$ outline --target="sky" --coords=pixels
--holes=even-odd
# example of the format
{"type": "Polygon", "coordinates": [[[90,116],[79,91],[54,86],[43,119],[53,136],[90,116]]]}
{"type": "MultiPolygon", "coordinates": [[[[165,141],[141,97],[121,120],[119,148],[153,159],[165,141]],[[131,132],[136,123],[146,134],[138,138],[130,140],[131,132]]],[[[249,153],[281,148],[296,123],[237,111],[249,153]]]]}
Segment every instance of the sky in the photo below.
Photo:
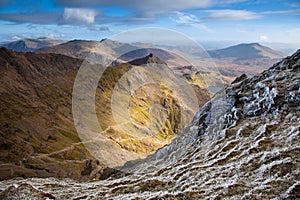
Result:
{"type": "Polygon", "coordinates": [[[300,0],[225,0],[52,0],[0,0],[0,24],[1,28],[0,41],[8,41],[26,38],[48,37],[67,40],[74,39],[100,40],[125,31],[137,28],[152,27],[157,27],[166,28],[178,31],[197,41],[225,41],[258,42],[285,43],[300,44],[300,0]]]}

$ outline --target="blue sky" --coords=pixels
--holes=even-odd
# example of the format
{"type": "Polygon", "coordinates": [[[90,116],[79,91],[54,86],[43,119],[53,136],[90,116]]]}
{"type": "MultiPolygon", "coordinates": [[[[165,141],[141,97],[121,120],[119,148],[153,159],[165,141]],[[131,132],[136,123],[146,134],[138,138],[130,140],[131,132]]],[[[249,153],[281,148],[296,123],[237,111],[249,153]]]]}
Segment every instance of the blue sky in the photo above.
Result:
{"type": "Polygon", "coordinates": [[[83,1],[79,0],[58,0],[54,1],[40,0],[0,0],[0,24],[1,28],[0,41],[14,40],[26,37],[51,37],[59,39],[82,39],[99,40],[130,29],[148,27],[160,27],[172,29],[181,32],[198,41],[229,41],[252,42],[271,42],[300,44],[300,4],[299,0],[272,0],[274,1],[263,0],[156,0],[147,1],[141,0],[87,0],[83,1]]]}

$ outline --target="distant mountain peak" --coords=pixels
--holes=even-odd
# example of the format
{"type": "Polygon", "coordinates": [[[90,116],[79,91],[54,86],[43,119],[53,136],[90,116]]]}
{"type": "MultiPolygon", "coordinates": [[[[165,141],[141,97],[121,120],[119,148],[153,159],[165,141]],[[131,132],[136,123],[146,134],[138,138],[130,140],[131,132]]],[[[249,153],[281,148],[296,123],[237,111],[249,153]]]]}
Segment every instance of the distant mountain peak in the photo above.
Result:
{"type": "Polygon", "coordinates": [[[152,53],[151,53],[145,57],[136,59],[129,62],[129,64],[134,65],[140,66],[150,64],[155,64],[168,65],[158,57],[156,56],[152,53]]]}
{"type": "Polygon", "coordinates": [[[66,41],[62,40],[60,40],[48,38],[25,38],[23,39],[11,42],[6,43],[1,45],[3,47],[19,52],[31,52],[41,48],[59,44],[60,44],[66,41]]]}
{"type": "Polygon", "coordinates": [[[276,59],[285,57],[284,56],[283,52],[276,51],[268,47],[262,45],[258,43],[243,43],[225,48],[212,51],[209,52],[210,56],[214,58],[219,58],[223,59],[224,58],[232,58],[238,60],[246,60],[251,59],[268,58],[272,59],[276,58],[276,59]]]}
{"type": "Polygon", "coordinates": [[[252,42],[254,43],[241,43],[244,45],[255,46],[253,45],[263,46],[261,44],[257,42],[252,42]]]}
{"type": "Polygon", "coordinates": [[[242,47],[240,46],[253,48],[258,47],[263,47],[270,48],[265,46],[264,46],[261,44],[257,42],[252,42],[254,43],[242,43],[232,46],[235,47],[242,47]]]}
{"type": "Polygon", "coordinates": [[[113,46],[113,45],[117,46],[126,44],[129,45],[129,44],[114,40],[108,39],[109,38],[105,38],[101,40],[100,39],[100,43],[105,45],[109,45],[113,46]]]}
{"type": "Polygon", "coordinates": [[[112,40],[108,38],[104,38],[100,40],[100,43],[104,43],[111,42],[109,43],[113,42],[118,43],[116,42],[120,43],[120,42],[113,40],[112,40]]]}
{"type": "Polygon", "coordinates": [[[121,42],[113,40],[106,38],[102,38],[104,39],[100,40],[100,43],[121,43],[121,42]]]}

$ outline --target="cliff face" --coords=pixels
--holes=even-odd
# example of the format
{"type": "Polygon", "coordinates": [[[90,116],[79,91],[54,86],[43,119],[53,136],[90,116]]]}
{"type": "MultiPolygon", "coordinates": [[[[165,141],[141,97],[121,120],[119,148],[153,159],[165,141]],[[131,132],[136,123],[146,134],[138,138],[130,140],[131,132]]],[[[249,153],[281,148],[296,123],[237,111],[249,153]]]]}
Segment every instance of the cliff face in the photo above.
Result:
{"type": "Polygon", "coordinates": [[[201,109],[196,115],[185,133],[173,140],[171,144],[159,150],[153,155],[144,160],[128,163],[122,169],[127,175],[120,178],[113,178],[103,181],[87,183],[77,183],[67,180],[43,179],[19,180],[9,180],[1,183],[1,197],[5,198],[23,195],[29,199],[35,197],[79,198],[102,199],[220,199],[295,199],[300,198],[299,154],[300,102],[300,50],[288,57],[262,73],[250,78],[243,76],[217,94],[207,103],[201,109]]]}

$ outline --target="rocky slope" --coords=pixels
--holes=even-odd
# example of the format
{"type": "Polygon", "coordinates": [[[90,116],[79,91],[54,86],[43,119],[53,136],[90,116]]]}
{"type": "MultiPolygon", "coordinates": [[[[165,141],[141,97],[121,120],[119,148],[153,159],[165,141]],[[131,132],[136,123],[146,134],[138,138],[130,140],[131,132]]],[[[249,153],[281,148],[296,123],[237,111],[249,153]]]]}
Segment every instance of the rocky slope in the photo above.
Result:
{"type": "Polygon", "coordinates": [[[145,160],[129,163],[120,169],[127,175],[119,178],[111,178],[106,180],[87,183],[80,183],[68,180],[46,179],[40,179],[10,180],[1,182],[1,197],[8,199],[18,198],[27,199],[55,199],[192,199],[296,199],[300,198],[299,130],[300,118],[299,112],[300,108],[300,50],[288,57],[262,73],[250,78],[243,76],[239,78],[232,84],[218,93],[200,109],[183,135],[178,137],[169,145],[159,150],[145,160]]]}

